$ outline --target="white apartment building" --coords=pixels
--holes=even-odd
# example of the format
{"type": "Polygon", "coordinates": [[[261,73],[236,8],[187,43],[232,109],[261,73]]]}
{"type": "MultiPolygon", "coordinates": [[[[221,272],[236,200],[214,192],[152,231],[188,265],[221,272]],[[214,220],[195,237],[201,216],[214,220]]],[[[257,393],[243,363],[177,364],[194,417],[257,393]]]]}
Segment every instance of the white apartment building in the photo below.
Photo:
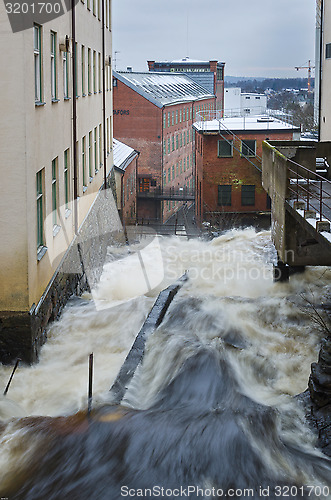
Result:
{"type": "MultiPolygon", "coordinates": [[[[34,23],[27,29],[13,33],[2,2],[0,6],[1,75],[0,84],[0,165],[1,173],[0,204],[1,216],[0,319],[3,325],[0,341],[0,359],[10,360],[18,355],[29,361],[33,360],[42,341],[43,329],[49,319],[56,316],[66,298],[60,299],[61,292],[70,282],[69,271],[67,276],[54,292],[52,288],[77,234],[80,234],[89,215],[113,166],[112,147],[111,0],[78,0],[74,10],[74,22],[72,10],[43,24],[34,23]]],[[[108,200],[112,206],[112,196],[108,200]]]]}
{"type": "Polygon", "coordinates": [[[251,93],[242,93],[241,88],[237,87],[229,87],[224,89],[224,115],[231,117],[247,115],[250,115],[254,116],[258,115],[265,114],[267,110],[267,97],[265,94],[251,93]]]}
{"type": "Polygon", "coordinates": [[[330,98],[331,78],[331,5],[330,1],[322,0],[317,0],[317,18],[316,55],[315,74],[316,82],[315,87],[317,87],[315,93],[315,117],[319,125],[319,137],[320,141],[331,141],[331,102],[330,98]]]}

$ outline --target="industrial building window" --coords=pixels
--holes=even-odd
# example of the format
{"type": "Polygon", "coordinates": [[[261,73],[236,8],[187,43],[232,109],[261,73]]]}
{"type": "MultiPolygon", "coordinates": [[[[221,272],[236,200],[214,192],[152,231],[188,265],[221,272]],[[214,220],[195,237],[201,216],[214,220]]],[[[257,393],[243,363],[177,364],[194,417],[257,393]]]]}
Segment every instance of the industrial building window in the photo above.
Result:
{"type": "Polygon", "coordinates": [[[172,180],[174,180],[175,176],[175,167],[173,164],[172,169],[172,180]]]}
{"type": "Polygon", "coordinates": [[[168,127],[170,127],[170,112],[168,112],[168,127]]]}
{"type": "Polygon", "coordinates": [[[176,124],[178,124],[178,110],[176,110],[176,124]]]}
{"type": "Polygon", "coordinates": [[[331,58],[331,43],[327,43],[329,44],[326,44],[326,57],[327,59],[331,58]]]}
{"type": "Polygon", "coordinates": [[[96,79],[96,51],[93,51],[93,92],[95,93],[97,92],[96,79]]]}
{"type": "Polygon", "coordinates": [[[171,150],[170,143],[170,137],[168,137],[168,154],[170,154],[170,148],[171,150]]]}
{"type": "Polygon", "coordinates": [[[64,98],[67,99],[69,98],[69,91],[68,72],[68,59],[67,52],[64,52],[63,55],[63,88],[64,98]]]}
{"type": "Polygon", "coordinates": [[[88,75],[88,93],[90,96],[91,92],[91,50],[92,49],[88,48],[88,62],[87,67],[88,75]]]}
{"type": "Polygon", "coordinates": [[[102,130],[102,126],[100,123],[99,128],[99,164],[101,168],[103,166],[102,159],[102,130]]]}
{"type": "Polygon", "coordinates": [[[218,140],[218,157],[233,157],[233,140],[228,140],[230,141],[224,140],[218,140]]]}
{"type": "Polygon", "coordinates": [[[85,96],[85,57],[85,49],[84,45],[82,45],[81,50],[81,73],[82,91],[82,95],[85,96]]]}
{"type": "Polygon", "coordinates": [[[174,111],[172,111],[172,125],[174,125],[174,111]]]}
{"type": "Polygon", "coordinates": [[[163,128],[166,128],[166,113],[164,113],[163,116],[163,128]]]}
{"type": "Polygon", "coordinates": [[[83,187],[83,191],[84,193],[86,186],[87,188],[86,175],[86,137],[85,135],[82,139],[82,177],[83,187]]]}
{"type": "Polygon", "coordinates": [[[172,151],[174,151],[175,147],[175,143],[174,134],[172,137],[172,151]]]}
{"type": "Polygon", "coordinates": [[[92,164],[93,160],[92,153],[92,131],[90,131],[89,134],[88,154],[89,164],[89,177],[90,183],[92,180],[92,164]]]}
{"type": "Polygon", "coordinates": [[[94,159],[95,173],[99,172],[98,171],[98,155],[97,138],[97,127],[95,127],[94,130],[94,159]]]}
{"type": "Polygon", "coordinates": [[[50,35],[50,39],[51,51],[50,50],[51,57],[51,94],[52,100],[56,100],[57,98],[57,86],[56,71],[57,67],[56,62],[56,33],[51,31],[50,35]]]}
{"type": "Polygon", "coordinates": [[[98,78],[99,88],[99,92],[101,92],[101,80],[102,82],[101,75],[101,53],[98,53],[98,78]]]}
{"type": "Polygon", "coordinates": [[[242,206],[254,206],[255,204],[255,185],[242,185],[241,194],[241,202],[242,206]]]}
{"type": "Polygon", "coordinates": [[[182,120],[182,111],[180,108],[179,113],[179,121],[181,124],[182,120]]]}
{"type": "Polygon", "coordinates": [[[35,102],[41,102],[42,98],[42,58],[41,35],[41,26],[37,25],[34,25],[34,63],[35,85],[35,102]]]}
{"type": "Polygon", "coordinates": [[[69,207],[69,198],[70,188],[69,181],[70,183],[69,160],[69,149],[68,149],[64,151],[64,190],[65,208],[68,209],[69,207]]]}
{"type": "Polygon", "coordinates": [[[53,229],[57,224],[57,220],[58,198],[58,192],[57,194],[58,187],[57,182],[58,174],[57,169],[58,171],[58,159],[56,156],[56,158],[52,160],[52,211],[53,229]]]}
{"type": "Polygon", "coordinates": [[[76,41],[74,47],[74,51],[75,61],[74,59],[75,64],[74,68],[75,78],[75,96],[78,97],[79,97],[78,92],[78,72],[77,68],[78,60],[78,44],[76,41]]]}
{"type": "Polygon", "coordinates": [[[241,143],[241,154],[242,156],[253,157],[256,155],[256,141],[254,140],[243,140],[241,143]]]}
{"type": "Polygon", "coordinates": [[[179,137],[177,133],[176,138],[176,149],[180,148],[179,147],[179,137]]]}
{"type": "Polygon", "coordinates": [[[44,245],[44,198],[43,193],[44,173],[44,169],[43,169],[36,173],[36,192],[37,214],[37,250],[44,245]]]}
{"type": "Polygon", "coordinates": [[[172,181],[171,180],[171,172],[169,167],[168,169],[168,182],[172,181]]]}
{"type": "Polygon", "coordinates": [[[218,185],[218,205],[225,206],[231,206],[231,194],[232,186],[230,185],[218,185]]]}

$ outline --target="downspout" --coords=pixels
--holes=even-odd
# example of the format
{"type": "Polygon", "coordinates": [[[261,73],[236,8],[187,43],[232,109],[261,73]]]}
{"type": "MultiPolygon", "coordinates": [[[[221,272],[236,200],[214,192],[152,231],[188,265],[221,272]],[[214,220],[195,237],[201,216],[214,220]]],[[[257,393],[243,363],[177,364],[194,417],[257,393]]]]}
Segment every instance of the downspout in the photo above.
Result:
{"type": "Polygon", "coordinates": [[[321,104],[322,86],[322,68],[323,46],[323,36],[324,28],[323,30],[324,16],[324,0],[321,0],[321,21],[320,42],[320,57],[319,78],[319,96],[318,115],[319,113],[318,120],[318,142],[320,142],[321,136],[321,118],[322,120],[321,114],[322,108],[321,104]]]}
{"type": "MultiPolygon", "coordinates": [[[[161,131],[162,129],[161,138],[161,159],[162,157],[161,166],[161,193],[163,193],[164,185],[163,186],[164,172],[164,142],[163,144],[164,138],[164,126],[163,128],[165,110],[165,106],[163,106],[162,110],[162,114],[161,131]]],[[[163,203],[161,199],[160,202],[161,211],[160,216],[160,220],[163,221],[163,203]]]]}
{"type": "Polygon", "coordinates": [[[76,63],[76,21],[75,0],[72,0],[71,4],[72,6],[72,51],[73,55],[72,60],[73,84],[72,89],[73,97],[72,101],[73,105],[72,107],[73,111],[73,178],[74,200],[74,222],[75,234],[79,233],[78,232],[78,186],[77,163],[77,150],[76,146],[77,138],[77,109],[76,94],[77,86],[76,63]]]}
{"type": "Polygon", "coordinates": [[[104,148],[103,148],[104,184],[104,190],[107,186],[107,158],[106,135],[106,82],[105,73],[106,65],[105,56],[106,58],[105,49],[105,0],[101,0],[102,2],[102,49],[103,69],[103,73],[102,84],[103,88],[102,92],[103,94],[102,98],[103,102],[102,106],[103,106],[102,112],[103,114],[103,142],[104,148]]]}

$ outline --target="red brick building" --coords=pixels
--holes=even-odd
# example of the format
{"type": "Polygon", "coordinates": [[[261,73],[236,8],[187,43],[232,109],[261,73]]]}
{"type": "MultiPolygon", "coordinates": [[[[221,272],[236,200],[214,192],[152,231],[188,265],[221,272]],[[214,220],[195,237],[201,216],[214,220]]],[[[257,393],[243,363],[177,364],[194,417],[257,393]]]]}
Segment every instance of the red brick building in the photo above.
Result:
{"type": "Polygon", "coordinates": [[[137,176],[137,218],[160,218],[165,221],[182,205],[185,197],[180,195],[194,189],[194,151],[194,138],[192,126],[198,113],[215,109],[215,96],[185,75],[164,73],[113,73],[114,137],[140,152],[139,165],[137,176]]]}
{"type": "Polygon", "coordinates": [[[267,140],[292,140],[294,135],[300,135],[300,130],[287,123],[268,117],[255,116],[251,117],[225,118],[216,120],[196,122],[192,127],[195,131],[196,161],[196,219],[200,222],[225,213],[239,214],[263,212],[270,210],[270,201],[261,184],[262,141],[267,140]]]}

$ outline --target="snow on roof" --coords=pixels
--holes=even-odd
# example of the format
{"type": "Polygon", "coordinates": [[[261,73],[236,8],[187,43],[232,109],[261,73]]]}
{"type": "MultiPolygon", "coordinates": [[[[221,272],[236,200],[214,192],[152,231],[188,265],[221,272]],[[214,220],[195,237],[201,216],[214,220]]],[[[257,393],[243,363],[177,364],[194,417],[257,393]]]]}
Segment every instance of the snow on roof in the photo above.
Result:
{"type": "Polygon", "coordinates": [[[220,130],[226,132],[227,130],[232,131],[248,131],[287,130],[298,131],[299,128],[280,120],[268,117],[264,115],[258,115],[249,117],[247,116],[241,117],[225,118],[195,122],[193,126],[197,131],[210,132],[217,132],[220,130]]]}
{"type": "Polygon", "coordinates": [[[210,93],[203,87],[184,74],[163,72],[117,72],[113,71],[113,76],[156,105],[161,108],[166,105],[183,102],[188,102],[200,99],[209,99],[215,96],[210,93]]]}
{"type": "Polygon", "coordinates": [[[121,169],[121,170],[125,170],[128,165],[133,158],[138,154],[134,149],[127,145],[113,138],[113,156],[114,166],[121,169]]]}

